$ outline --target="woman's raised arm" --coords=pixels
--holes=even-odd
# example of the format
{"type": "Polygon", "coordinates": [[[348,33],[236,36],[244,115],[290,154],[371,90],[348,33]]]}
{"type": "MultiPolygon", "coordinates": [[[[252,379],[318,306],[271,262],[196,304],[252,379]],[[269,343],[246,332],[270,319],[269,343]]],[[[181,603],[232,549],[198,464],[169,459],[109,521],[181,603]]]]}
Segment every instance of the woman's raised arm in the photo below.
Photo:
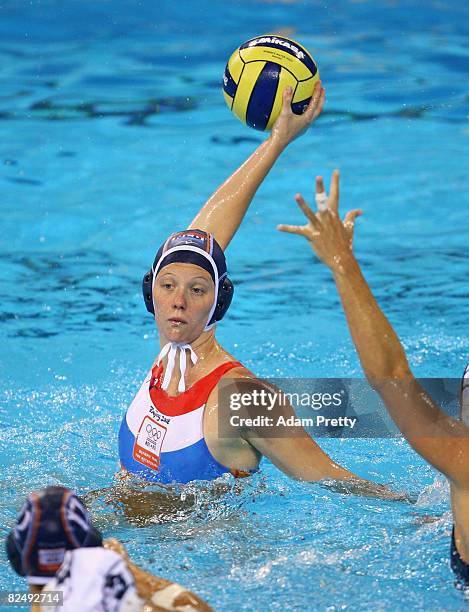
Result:
{"type": "Polygon", "coordinates": [[[201,229],[212,234],[223,249],[227,247],[239,227],[250,204],[258,188],[286,146],[306,130],[322,111],[325,97],[325,91],[322,87],[321,82],[317,82],[310,103],[302,115],[297,115],[292,112],[291,107],[292,92],[291,88],[286,88],[283,94],[283,103],[281,112],[273,127],[270,136],[254,152],[214,193],[208,200],[190,224],[188,229],[201,229]]]}

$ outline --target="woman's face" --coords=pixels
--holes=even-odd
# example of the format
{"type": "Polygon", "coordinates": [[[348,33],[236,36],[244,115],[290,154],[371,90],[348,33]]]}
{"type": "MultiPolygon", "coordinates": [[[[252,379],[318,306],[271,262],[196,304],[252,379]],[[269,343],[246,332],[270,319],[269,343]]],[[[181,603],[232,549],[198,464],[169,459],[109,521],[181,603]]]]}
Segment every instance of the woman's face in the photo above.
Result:
{"type": "Polygon", "coordinates": [[[164,267],[158,274],[155,280],[153,294],[158,332],[170,341],[190,343],[197,339],[203,331],[213,304],[215,287],[212,279],[209,273],[196,265],[187,263],[173,263],[164,267]]]}

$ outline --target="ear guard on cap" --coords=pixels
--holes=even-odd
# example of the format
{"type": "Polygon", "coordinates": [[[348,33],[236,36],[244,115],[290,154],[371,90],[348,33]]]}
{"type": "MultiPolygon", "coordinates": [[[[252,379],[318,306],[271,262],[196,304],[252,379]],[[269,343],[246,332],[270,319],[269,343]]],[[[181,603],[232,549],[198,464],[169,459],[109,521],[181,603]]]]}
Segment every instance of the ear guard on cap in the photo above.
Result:
{"type": "Polygon", "coordinates": [[[220,283],[217,300],[217,304],[213,315],[209,323],[210,324],[214,323],[221,320],[226,313],[232,301],[234,293],[234,288],[233,284],[229,278],[225,277],[221,283],[220,283]]]}
{"type": "Polygon", "coordinates": [[[151,269],[143,276],[142,287],[142,291],[145,304],[146,308],[148,312],[154,315],[155,314],[154,309],[152,294],[153,276],[153,270],[151,269]]]}
{"type": "Polygon", "coordinates": [[[13,530],[9,534],[6,541],[6,551],[8,559],[13,569],[18,575],[22,576],[26,576],[26,572],[23,568],[21,559],[21,555],[16,545],[13,530]]]}
{"type": "Polygon", "coordinates": [[[83,546],[84,548],[99,547],[103,547],[103,541],[102,534],[95,527],[91,527],[87,537],[86,541],[83,546]]]}
{"type": "MultiPolygon", "coordinates": [[[[226,313],[232,301],[234,293],[234,285],[226,275],[219,285],[217,300],[217,304],[213,314],[208,324],[209,325],[221,320],[226,313]]],[[[153,279],[153,270],[151,269],[143,276],[142,289],[143,296],[147,311],[153,315],[155,315],[152,293],[153,279]]]]}

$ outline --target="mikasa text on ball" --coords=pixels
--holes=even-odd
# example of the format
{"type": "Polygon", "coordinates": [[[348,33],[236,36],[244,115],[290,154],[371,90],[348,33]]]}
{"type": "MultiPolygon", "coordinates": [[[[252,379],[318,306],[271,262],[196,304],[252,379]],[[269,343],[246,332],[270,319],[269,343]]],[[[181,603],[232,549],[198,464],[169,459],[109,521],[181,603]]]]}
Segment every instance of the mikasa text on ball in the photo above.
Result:
{"type": "Polygon", "coordinates": [[[315,62],[306,49],[293,40],[273,35],[264,35],[247,41],[232,54],[225,69],[223,80],[223,92],[227,105],[241,121],[258,130],[270,130],[281,110],[283,90],[288,86],[293,88],[292,109],[294,113],[301,114],[311,98],[315,84],[319,79],[319,72],[315,62]]]}

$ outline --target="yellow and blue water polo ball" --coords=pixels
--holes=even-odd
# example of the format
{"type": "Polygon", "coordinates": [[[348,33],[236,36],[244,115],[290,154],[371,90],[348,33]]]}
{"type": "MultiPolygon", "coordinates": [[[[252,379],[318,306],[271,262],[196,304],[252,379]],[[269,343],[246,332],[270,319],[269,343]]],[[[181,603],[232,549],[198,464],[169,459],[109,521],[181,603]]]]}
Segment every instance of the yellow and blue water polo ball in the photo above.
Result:
{"type": "Polygon", "coordinates": [[[225,69],[223,80],[223,91],[226,103],[236,116],[244,123],[258,130],[270,130],[281,110],[283,90],[290,85],[293,89],[292,108],[294,113],[301,114],[311,98],[315,84],[319,79],[319,72],[315,61],[306,49],[293,40],[276,35],[263,35],[249,40],[240,46],[231,56],[225,69]]]}

